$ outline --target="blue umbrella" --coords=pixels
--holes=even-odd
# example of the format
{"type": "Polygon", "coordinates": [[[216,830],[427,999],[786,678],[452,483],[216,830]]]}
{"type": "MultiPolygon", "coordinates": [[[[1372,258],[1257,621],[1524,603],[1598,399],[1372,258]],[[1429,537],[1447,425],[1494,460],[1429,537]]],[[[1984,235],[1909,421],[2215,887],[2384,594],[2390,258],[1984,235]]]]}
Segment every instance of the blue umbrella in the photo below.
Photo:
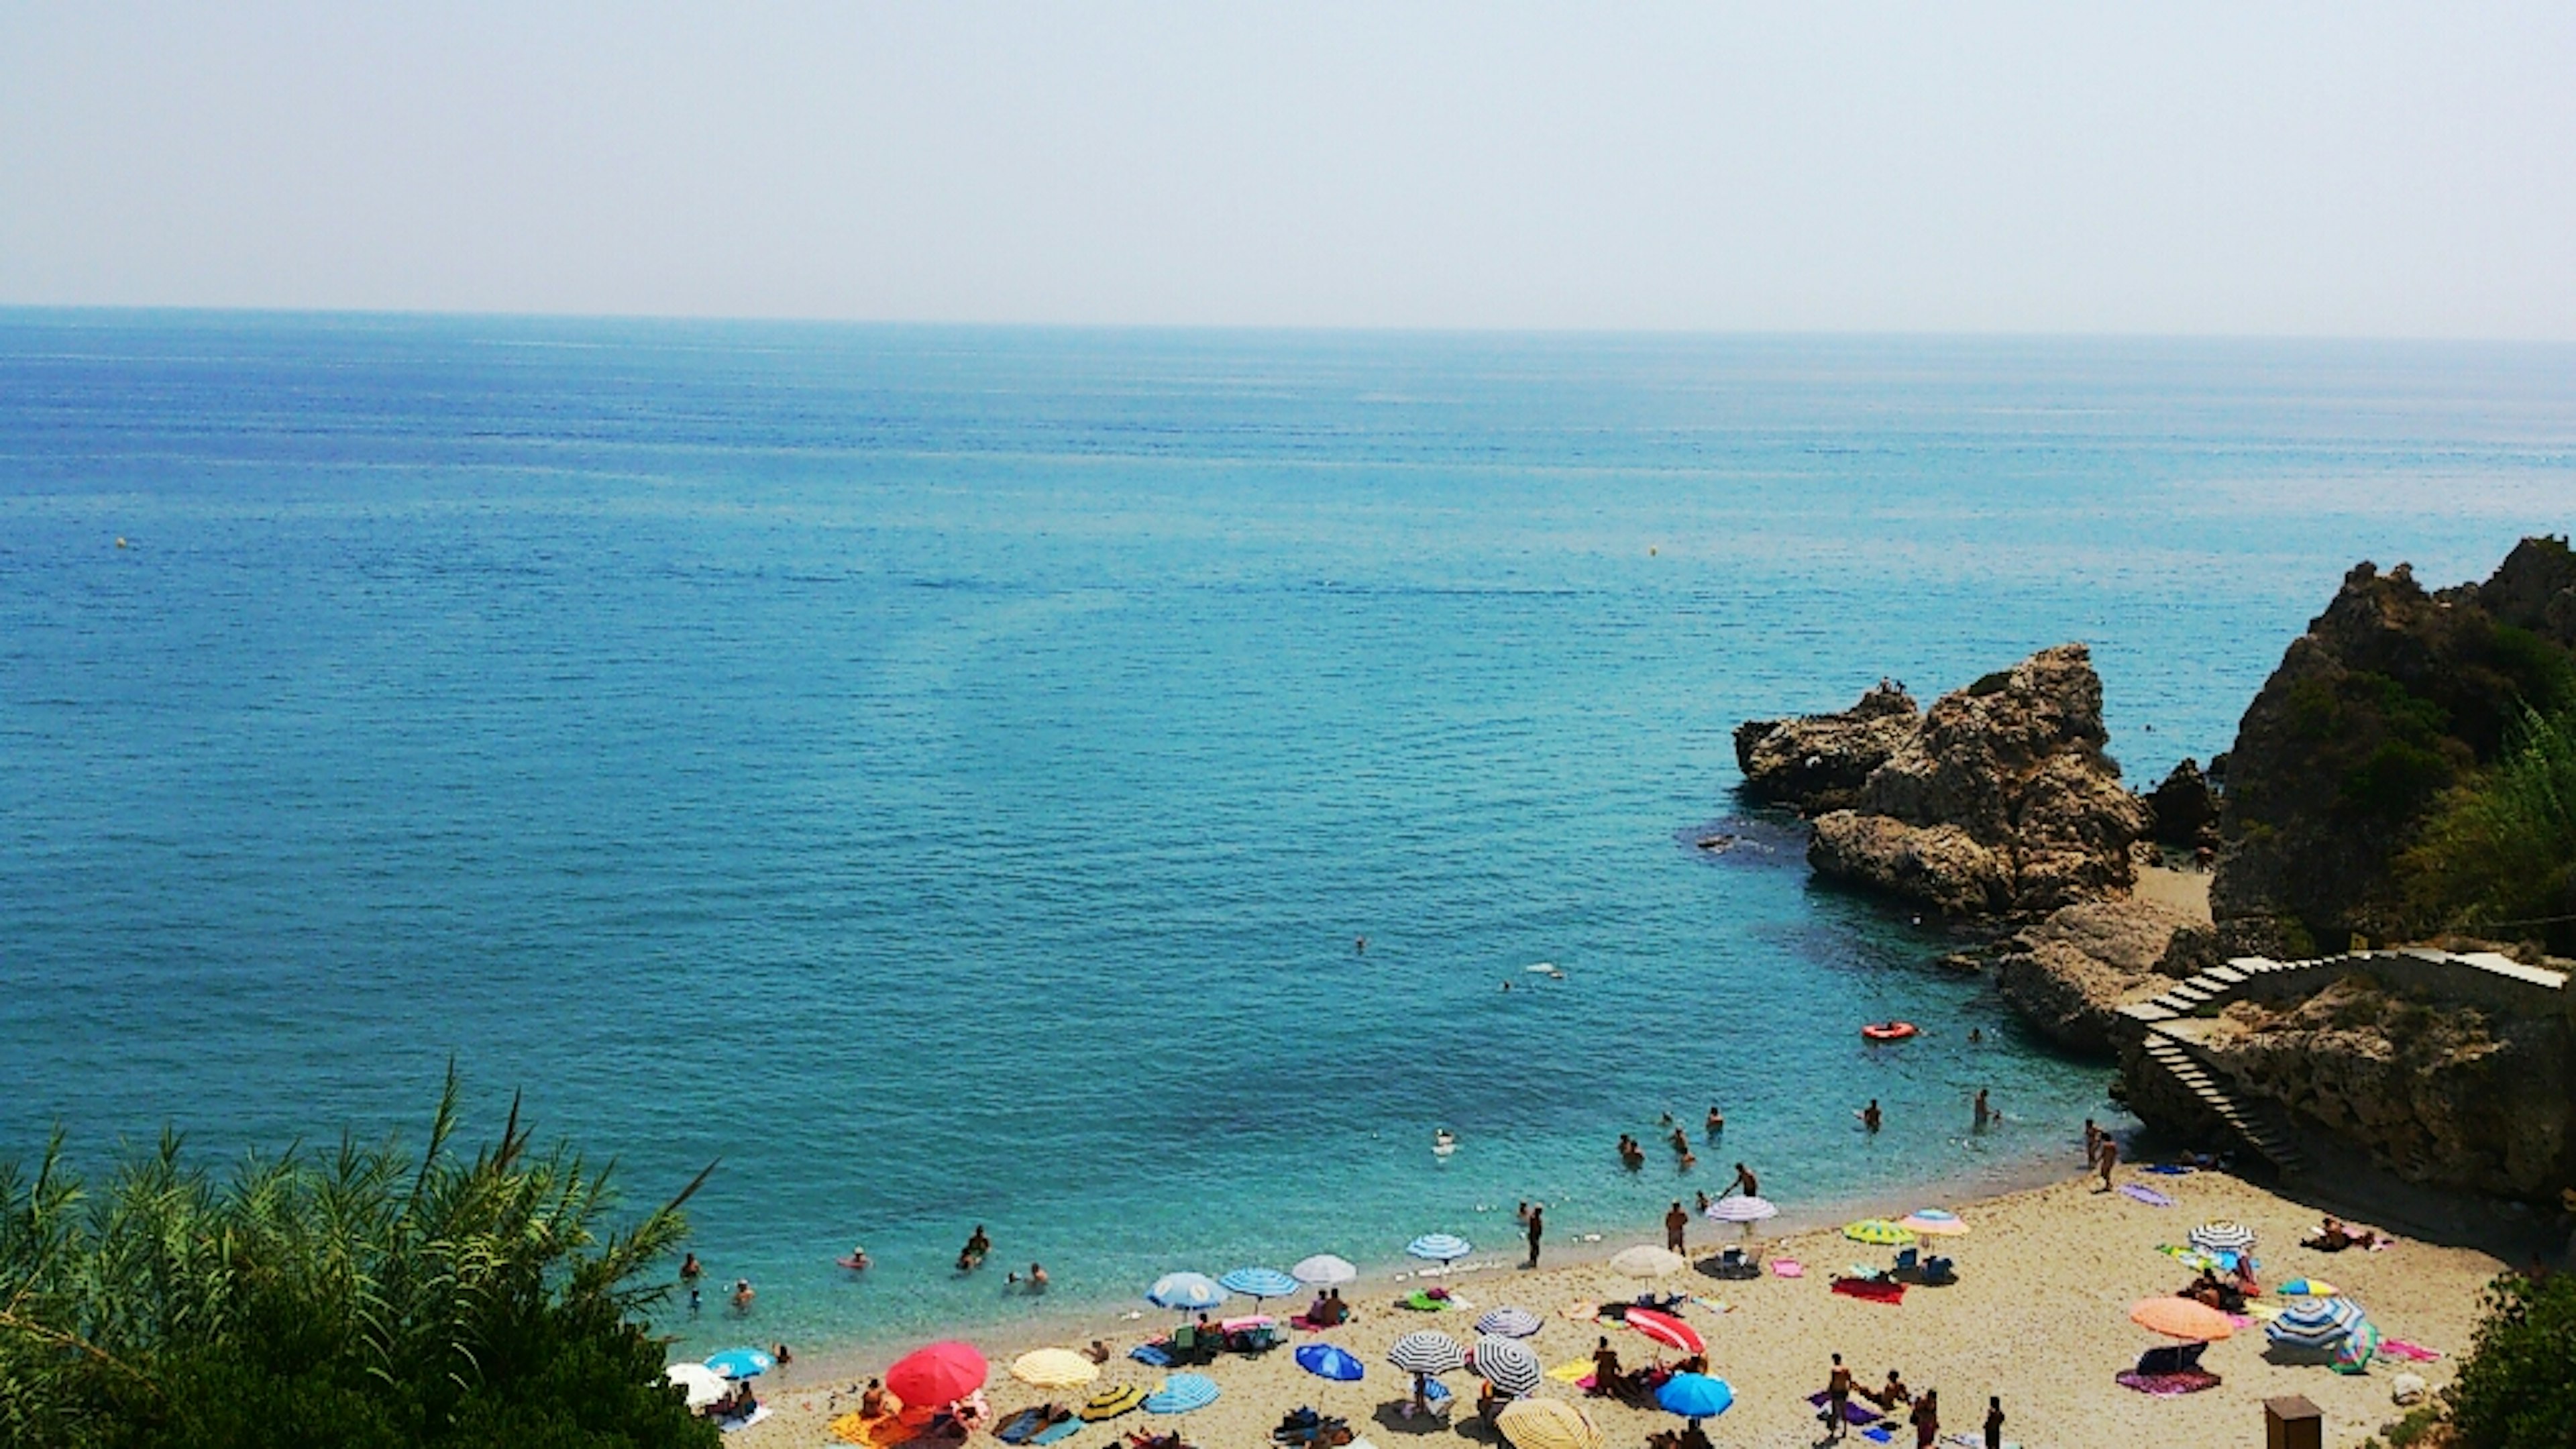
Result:
{"type": "Polygon", "coordinates": [[[1288,1296],[1299,1291],[1300,1283],[1288,1274],[1269,1267],[1243,1267],[1225,1274],[1218,1281],[1221,1286],[1233,1293],[1254,1297],[1257,1302],[1272,1296],[1288,1296]]]}
{"type": "Polygon", "coordinates": [[[1419,1237],[1409,1244],[1406,1251],[1412,1256],[1447,1263],[1466,1256],[1472,1251],[1471,1243],[1462,1238],[1448,1233],[1432,1233],[1419,1237]]]}
{"type": "Polygon", "coordinates": [[[1727,1381],[1702,1374],[1681,1373],[1671,1376],[1656,1392],[1657,1403],[1667,1411],[1689,1418],[1706,1418],[1724,1413],[1734,1403],[1734,1393],[1727,1381]]]}
{"type": "Polygon", "coordinates": [[[1203,1274],[1183,1271],[1166,1274],[1155,1282],[1146,1295],[1147,1301],[1161,1307],[1184,1312],[1211,1310],[1221,1304],[1227,1295],[1224,1289],[1203,1274]]]}
{"type": "Polygon", "coordinates": [[[1335,1345],[1315,1343],[1299,1347],[1293,1356],[1300,1367],[1313,1374],[1334,1381],[1347,1382],[1360,1380],[1364,1375],[1364,1365],[1351,1354],[1335,1345]]]}
{"type": "Polygon", "coordinates": [[[776,1360],[767,1352],[748,1346],[722,1351],[703,1361],[706,1367],[727,1378],[736,1379],[752,1377],[765,1373],[776,1366],[776,1360]]]}
{"type": "Polygon", "coordinates": [[[2347,1298],[2303,1298],[2287,1308],[2266,1327],[2266,1337],[2272,1344],[2296,1351],[2323,1353],[2330,1351],[2366,1322],[2362,1310],[2347,1298]]]}
{"type": "Polygon", "coordinates": [[[1184,1373],[1170,1376],[1158,1391],[1144,1399],[1143,1407],[1147,1412],[1157,1414],[1175,1414],[1187,1412],[1213,1403],[1219,1396],[1218,1386],[1211,1380],[1201,1375],[1184,1373]]]}

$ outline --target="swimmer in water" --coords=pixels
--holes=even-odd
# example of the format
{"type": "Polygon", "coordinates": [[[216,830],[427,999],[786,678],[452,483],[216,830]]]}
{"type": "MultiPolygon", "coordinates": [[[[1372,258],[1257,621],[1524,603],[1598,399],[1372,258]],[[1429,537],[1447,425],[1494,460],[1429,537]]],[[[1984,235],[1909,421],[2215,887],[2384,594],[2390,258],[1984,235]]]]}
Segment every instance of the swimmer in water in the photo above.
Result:
{"type": "Polygon", "coordinates": [[[1706,1115],[1705,1130],[1710,1137],[1714,1137],[1723,1132],[1725,1125],[1725,1117],[1716,1104],[1711,1104],[1706,1115]]]}
{"type": "Polygon", "coordinates": [[[1881,1129],[1882,1117],[1878,1099],[1871,1099],[1865,1108],[1856,1114],[1867,1132],[1876,1133],[1881,1129]]]}
{"type": "Polygon", "coordinates": [[[1990,1106],[1988,1089],[1980,1088],[1975,1096],[1973,1106],[1974,1126],[1981,1129],[1987,1126],[1993,1114],[1990,1106]]]}

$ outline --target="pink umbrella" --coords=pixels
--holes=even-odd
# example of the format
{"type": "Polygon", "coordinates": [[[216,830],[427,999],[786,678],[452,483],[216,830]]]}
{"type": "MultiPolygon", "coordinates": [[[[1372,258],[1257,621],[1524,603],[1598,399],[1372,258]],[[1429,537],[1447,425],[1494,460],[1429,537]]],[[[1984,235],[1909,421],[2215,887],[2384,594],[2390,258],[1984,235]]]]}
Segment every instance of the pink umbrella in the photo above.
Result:
{"type": "Polygon", "coordinates": [[[975,1393],[985,1384],[989,1370],[983,1355],[970,1345],[956,1341],[936,1342],[894,1363],[884,1374],[885,1387],[909,1406],[943,1406],[975,1393]]]}
{"type": "Polygon", "coordinates": [[[1650,1309],[1631,1308],[1625,1316],[1625,1324],[1656,1341],[1688,1353],[1705,1352],[1705,1341],[1695,1329],[1675,1316],[1650,1309]]]}

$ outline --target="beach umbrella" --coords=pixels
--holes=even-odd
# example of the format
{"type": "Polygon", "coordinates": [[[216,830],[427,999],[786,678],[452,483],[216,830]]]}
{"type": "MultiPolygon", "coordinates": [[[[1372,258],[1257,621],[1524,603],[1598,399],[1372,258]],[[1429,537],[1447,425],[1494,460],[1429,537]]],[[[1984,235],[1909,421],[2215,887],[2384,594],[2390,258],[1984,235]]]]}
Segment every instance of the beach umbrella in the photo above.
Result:
{"type": "Polygon", "coordinates": [[[1289,1274],[1269,1267],[1243,1267],[1229,1272],[1218,1279],[1219,1285],[1232,1293],[1254,1297],[1257,1302],[1273,1296],[1286,1296],[1299,1291],[1299,1281],[1289,1274]]]}
{"type": "Polygon", "coordinates": [[[1318,1288],[1337,1286],[1355,1281],[1358,1275],[1355,1267],[1346,1260],[1332,1254],[1318,1254],[1307,1258],[1294,1265],[1289,1274],[1299,1283],[1318,1288]]]}
{"type": "Polygon", "coordinates": [[[1400,1371],[1417,1374],[1437,1374],[1463,1368],[1465,1360],[1465,1349],[1448,1335],[1432,1330],[1416,1330],[1399,1337],[1388,1352],[1388,1362],[1400,1371]]]}
{"type": "Polygon", "coordinates": [[[1293,1357],[1301,1368],[1314,1375],[1338,1382],[1358,1381],[1364,1377],[1364,1366],[1356,1357],[1338,1346],[1322,1343],[1311,1343],[1297,1348],[1293,1357]]]}
{"type": "Polygon", "coordinates": [[[1606,1437],[1582,1409],[1566,1401],[1549,1398],[1523,1398],[1503,1407],[1495,1420],[1502,1435],[1516,1449],[1605,1449],[1606,1437]]]}
{"type": "Polygon", "coordinates": [[[1207,1406],[1218,1398],[1220,1392],[1213,1380],[1199,1374],[1184,1373],[1173,1375],[1166,1379],[1160,1388],[1143,1400],[1144,1411],[1154,1414],[1179,1414],[1207,1406]]]}
{"type": "Polygon", "coordinates": [[[1411,1241],[1406,1250],[1409,1255],[1419,1258],[1437,1261],[1444,1265],[1466,1256],[1473,1250],[1471,1244],[1463,1238],[1447,1233],[1430,1233],[1411,1241]]]}
{"type": "Polygon", "coordinates": [[[1517,1398],[1535,1392],[1545,1380],[1545,1370],[1533,1349],[1520,1339],[1489,1336],[1479,1339],[1475,1347],[1473,1369],[1478,1376],[1491,1382],[1499,1391],[1517,1398]]]}
{"type": "Polygon", "coordinates": [[[1687,1260],[1680,1254],[1663,1247],[1647,1244],[1640,1244],[1620,1251],[1608,1261],[1612,1269],[1627,1276],[1645,1278],[1663,1276],[1687,1266],[1687,1260]]]}
{"type": "Polygon", "coordinates": [[[1726,1381],[1702,1374],[1680,1373],[1669,1378],[1656,1392],[1657,1403],[1668,1412],[1690,1418],[1706,1418],[1724,1413],[1734,1402],[1734,1391],[1726,1381]]]}
{"type": "Polygon", "coordinates": [[[685,1391],[687,1406],[693,1410],[705,1408],[726,1397],[732,1388],[724,1376],[703,1364],[683,1362],[670,1364],[665,1370],[665,1380],[685,1391]]]}
{"type": "Polygon", "coordinates": [[[1705,1352],[1705,1341],[1696,1329],[1676,1316],[1656,1310],[1631,1307],[1623,1318],[1627,1326],[1662,1344],[1690,1353],[1705,1352]]]}
{"type": "Polygon", "coordinates": [[[2213,1254],[2250,1252],[2256,1244],[2256,1235],[2248,1228],[2234,1221],[2220,1220],[2203,1223],[2189,1231],[2188,1240],[2193,1246],[2213,1254]]]}
{"type": "Polygon", "coordinates": [[[1895,1222],[1883,1219],[1866,1219],[1844,1225],[1842,1232],[1847,1239],[1868,1244],[1886,1246],[1901,1245],[1915,1241],[1914,1231],[1895,1222]]]}
{"type": "Polygon", "coordinates": [[[776,1367],[776,1360],[767,1352],[753,1347],[745,1346],[722,1351],[711,1356],[703,1362],[707,1368],[727,1379],[738,1379],[758,1376],[776,1367]]]}
{"type": "Polygon", "coordinates": [[[1505,1306],[1489,1311],[1478,1319],[1475,1326],[1480,1334],[1513,1338],[1525,1338],[1536,1335],[1543,1323],[1537,1315],[1516,1307],[1505,1306]]]}
{"type": "Polygon", "coordinates": [[[1898,1225],[1921,1235],[1934,1236],[1964,1235],[1970,1231],[1969,1225],[1953,1214],[1937,1208],[1921,1208],[1899,1221],[1898,1225]]]}
{"type": "Polygon", "coordinates": [[[926,1409],[950,1404],[975,1392],[985,1384],[989,1367],[981,1354],[970,1345],[954,1340],[933,1343],[894,1363],[883,1375],[885,1388],[909,1406],[926,1409]]]}
{"type": "Polygon", "coordinates": [[[2332,1349],[2366,1321],[2361,1309],[2347,1298],[2302,1298],[2289,1306],[2265,1328],[2266,1338],[2273,1344],[2293,1350],[2323,1353],[2332,1349]]]}
{"type": "Polygon", "coordinates": [[[1147,1301],[1161,1307],[1184,1312],[1210,1310],[1221,1304],[1227,1295],[1226,1290],[1202,1274],[1184,1271],[1169,1273],[1156,1280],[1146,1295],[1147,1301]]]}
{"type": "Polygon", "coordinates": [[[2134,1303],[2129,1313],[2133,1321],[2153,1331],[2173,1338],[2204,1342],[2225,1339],[2233,1334],[2233,1323],[2226,1314],[2196,1301],[2177,1297],[2153,1297],[2134,1303]]]}
{"type": "Polygon", "coordinates": [[[1099,1422],[1115,1418],[1141,1407],[1147,1396],[1146,1390],[1134,1384],[1121,1384],[1100,1389],[1091,1396],[1080,1411],[1080,1417],[1087,1422],[1099,1422]]]}
{"type": "Polygon", "coordinates": [[[2297,1278],[2281,1284],[2276,1290],[2282,1297],[2336,1297],[2340,1291],[2333,1284],[2311,1278],[2297,1278]]]}
{"type": "Polygon", "coordinates": [[[1743,1195],[1722,1198],[1712,1203],[1705,1211],[1705,1216],[1716,1221],[1747,1224],[1777,1216],[1778,1208],[1766,1199],[1757,1196],[1743,1195]]]}
{"type": "Polygon", "coordinates": [[[2339,1373],[2361,1373],[2378,1353],[2382,1338],[2374,1325],[2365,1319],[2353,1327],[2336,1347],[2333,1356],[2333,1365],[2339,1373]]]}
{"type": "Polygon", "coordinates": [[[1090,1383],[1098,1377],[1099,1366],[1080,1353],[1060,1348],[1046,1348],[1023,1354],[1010,1365],[1010,1374],[1026,1383],[1043,1388],[1069,1388],[1090,1383]]]}

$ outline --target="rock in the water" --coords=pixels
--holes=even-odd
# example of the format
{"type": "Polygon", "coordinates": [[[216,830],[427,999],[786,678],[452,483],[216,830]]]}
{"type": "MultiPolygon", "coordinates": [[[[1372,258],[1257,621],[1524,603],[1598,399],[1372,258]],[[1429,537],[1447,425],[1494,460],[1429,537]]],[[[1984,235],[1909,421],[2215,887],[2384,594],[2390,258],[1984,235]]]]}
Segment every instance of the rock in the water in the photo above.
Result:
{"type": "Polygon", "coordinates": [[[1850,806],[1866,778],[1921,728],[1920,708],[1908,693],[1883,680],[1847,711],[1781,720],[1745,721],[1734,732],[1734,746],[1747,793],[1758,800],[1790,806],[1810,815],[1850,806]]]}
{"type": "Polygon", "coordinates": [[[2208,926],[2179,911],[2150,900],[2087,901],[2060,908],[2040,923],[2016,933],[1999,962],[1999,991],[2023,1018],[2057,1045],[2077,1051],[2107,1055],[2114,1049],[2113,1020],[2119,1006],[2156,995],[2178,978],[2214,963],[2214,938],[2208,926]]]}
{"type": "Polygon", "coordinates": [[[1823,873],[1916,899],[1946,911],[2041,910],[2128,888],[2135,878],[2129,851],[2146,827],[2145,807],[2119,783],[2118,766],[2103,752],[2102,691],[2085,645],[2067,643],[1943,697],[1861,784],[1848,811],[1819,817],[1809,861],[1823,873]]]}
{"type": "Polygon", "coordinates": [[[2151,837],[2159,843],[2183,850],[2217,845],[2218,804],[2211,786],[2194,759],[2184,758],[2146,798],[2151,817],[2151,837]]]}

